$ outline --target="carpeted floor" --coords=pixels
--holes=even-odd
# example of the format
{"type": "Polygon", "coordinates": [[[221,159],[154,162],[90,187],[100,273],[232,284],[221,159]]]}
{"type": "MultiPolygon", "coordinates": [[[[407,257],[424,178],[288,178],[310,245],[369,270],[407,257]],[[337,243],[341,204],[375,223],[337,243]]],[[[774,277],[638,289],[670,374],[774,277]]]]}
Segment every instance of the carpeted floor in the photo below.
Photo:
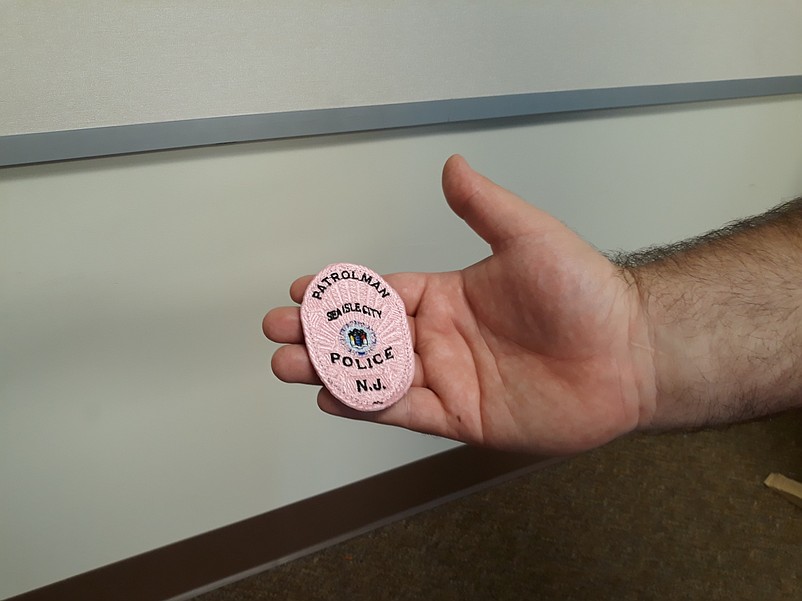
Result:
{"type": "Polygon", "coordinates": [[[802,481],[802,411],[770,419],[708,432],[631,437],[541,471],[445,505],[196,598],[196,601],[314,600],[373,601],[389,599],[484,600],[647,600],[651,599],[736,600],[802,600],[802,510],[763,486],[762,481],[773,471],[802,481]]]}

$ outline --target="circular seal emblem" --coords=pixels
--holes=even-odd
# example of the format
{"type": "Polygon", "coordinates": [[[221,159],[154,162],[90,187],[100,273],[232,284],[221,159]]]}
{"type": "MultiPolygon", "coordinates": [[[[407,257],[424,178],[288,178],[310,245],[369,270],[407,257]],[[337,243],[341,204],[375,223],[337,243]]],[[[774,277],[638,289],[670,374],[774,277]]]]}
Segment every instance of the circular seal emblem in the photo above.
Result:
{"type": "Polygon", "coordinates": [[[371,327],[364,323],[359,321],[350,321],[340,331],[340,336],[343,343],[347,350],[358,356],[364,356],[371,352],[375,347],[376,343],[376,337],[375,333],[371,327]]]}

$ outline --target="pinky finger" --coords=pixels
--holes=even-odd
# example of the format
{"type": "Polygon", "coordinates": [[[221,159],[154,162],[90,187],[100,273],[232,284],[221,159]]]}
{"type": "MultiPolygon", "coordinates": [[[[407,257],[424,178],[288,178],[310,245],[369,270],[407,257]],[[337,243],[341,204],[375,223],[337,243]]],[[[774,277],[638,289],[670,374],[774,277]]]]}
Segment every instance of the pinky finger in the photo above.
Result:
{"type": "Polygon", "coordinates": [[[384,410],[373,412],[364,412],[353,409],[338,401],[327,389],[323,388],[319,391],[317,400],[319,408],[329,414],[356,420],[365,421],[401,427],[418,432],[440,436],[458,440],[466,441],[466,436],[452,426],[437,395],[427,388],[414,387],[394,405],[384,410]]]}
{"type": "Polygon", "coordinates": [[[271,366],[274,373],[280,380],[290,383],[299,383],[320,385],[321,382],[310,361],[306,348],[303,344],[292,344],[283,346],[277,349],[272,357],[271,366]]]}

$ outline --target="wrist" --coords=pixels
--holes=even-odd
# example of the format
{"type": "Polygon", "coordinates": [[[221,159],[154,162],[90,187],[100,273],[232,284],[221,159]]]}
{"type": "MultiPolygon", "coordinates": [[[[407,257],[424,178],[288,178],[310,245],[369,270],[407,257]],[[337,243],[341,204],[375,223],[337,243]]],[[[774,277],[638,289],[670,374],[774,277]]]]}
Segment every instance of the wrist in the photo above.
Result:
{"type": "Polygon", "coordinates": [[[642,283],[632,268],[619,267],[620,276],[625,283],[626,301],[630,309],[629,331],[628,335],[633,377],[638,396],[638,422],[635,430],[650,429],[657,413],[658,390],[658,378],[656,356],[655,330],[649,316],[647,303],[641,289],[642,283]]]}
{"type": "Polygon", "coordinates": [[[653,387],[646,387],[642,399],[641,419],[637,429],[641,431],[658,431],[686,427],[697,427],[710,423],[714,412],[710,404],[722,393],[720,379],[721,366],[715,364],[714,339],[693,316],[698,310],[698,301],[689,291],[686,283],[666,265],[658,266],[652,263],[624,269],[637,297],[635,319],[640,319],[640,339],[633,340],[633,353],[640,357],[644,369],[650,369],[653,387]]]}
{"type": "Polygon", "coordinates": [[[802,240],[802,197],[761,215],[687,241],[664,247],[655,247],[614,258],[633,294],[631,349],[638,365],[648,364],[648,357],[639,351],[643,345],[648,346],[653,377],[653,393],[643,386],[639,429],[694,428],[749,419],[802,405],[802,378],[799,367],[802,344],[802,240]]]}

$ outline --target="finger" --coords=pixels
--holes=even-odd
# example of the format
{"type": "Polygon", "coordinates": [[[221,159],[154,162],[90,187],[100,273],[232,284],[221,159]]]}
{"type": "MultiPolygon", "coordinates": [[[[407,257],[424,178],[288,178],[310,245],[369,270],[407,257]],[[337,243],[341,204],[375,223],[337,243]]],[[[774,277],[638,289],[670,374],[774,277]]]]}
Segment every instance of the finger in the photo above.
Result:
{"type": "Polygon", "coordinates": [[[300,318],[300,309],[297,307],[279,307],[271,310],[265,315],[262,325],[265,336],[272,341],[280,343],[291,343],[295,344],[302,343],[304,339],[300,318]]]}
{"type": "Polygon", "coordinates": [[[479,235],[492,246],[502,245],[506,241],[535,230],[540,219],[549,219],[548,215],[532,206],[513,193],[501,187],[472,169],[464,158],[457,154],[448,159],[443,170],[442,180],[443,192],[450,207],[461,218],[479,235]]]}
{"type": "MultiPolygon", "coordinates": [[[[404,303],[408,315],[415,315],[428,279],[438,274],[416,273],[396,273],[384,276],[385,281],[398,293],[404,303]]],[[[306,275],[298,278],[290,285],[290,295],[293,301],[299,304],[303,301],[303,297],[314,276],[306,275]]]]}
{"type": "Polygon", "coordinates": [[[427,388],[413,386],[403,398],[389,408],[373,412],[364,412],[353,409],[338,401],[325,387],[319,391],[317,400],[319,408],[329,414],[356,420],[365,421],[406,428],[418,432],[458,439],[458,432],[450,426],[439,398],[434,392],[427,388]]]}
{"type": "Polygon", "coordinates": [[[306,275],[300,277],[293,282],[290,287],[290,296],[294,302],[299,304],[302,302],[305,291],[314,276],[312,275],[306,275]]]}
{"type": "MultiPolygon", "coordinates": [[[[271,361],[271,366],[274,374],[284,382],[323,385],[310,361],[305,345],[285,345],[276,350],[271,361]]],[[[419,356],[415,354],[415,369],[412,386],[422,386],[425,382],[422,363],[419,356]]]]}
{"type": "Polygon", "coordinates": [[[411,337],[412,345],[413,349],[415,348],[416,340],[415,322],[415,318],[408,315],[407,318],[407,322],[409,329],[411,337]]]}
{"type": "MultiPolygon", "coordinates": [[[[413,316],[417,309],[425,285],[425,281],[428,276],[434,274],[408,273],[398,273],[386,276],[385,280],[392,288],[396,290],[404,303],[414,347],[415,341],[415,329],[413,316]]],[[[270,311],[263,321],[263,329],[268,338],[277,342],[301,342],[303,337],[296,340],[282,340],[271,338],[265,324],[269,323],[272,328],[295,325],[287,323],[277,324],[276,319],[293,321],[292,314],[284,312],[291,307],[281,307],[270,311]],[[279,315],[270,315],[275,311],[280,311],[279,315]]],[[[297,303],[301,303],[306,289],[314,276],[302,276],[293,282],[290,289],[291,298],[297,303]]],[[[298,323],[300,324],[300,313],[298,312],[298,323]]]]}
{"type": "Polygon", "coordinates": [[[358,411],[345,405],[337,399],[325,387],[318,391],[317,402],[320,409],[329,414],[356,420],[377,422],[380,412],[366,412],[358,411]]]}
{"type": "Polygon", "coordinates": [[[418,309],[428,279],[431,274],[421,273],[402,272],[383,276],[386,282],[396,291],[403,302],[408,316],[414,316],[418,309]]]}
{"type": "Polygon", "coordinates": [[[276,350],[271,361],[271,367],[275,375],[284,382],[293,383],[313,384],[320,385],[321,382],[311,363],[305,345],[296,344],[292,345],[283,346],[276,350]]]}
{"type": "Polygon", "coordinates": [[[425,378],[423,364],[420,356],[415,352],[414,359],[415,363],[414,372],[413,378],[411,386],[414,387],[421,387],[425,385],[425,378]]]}

